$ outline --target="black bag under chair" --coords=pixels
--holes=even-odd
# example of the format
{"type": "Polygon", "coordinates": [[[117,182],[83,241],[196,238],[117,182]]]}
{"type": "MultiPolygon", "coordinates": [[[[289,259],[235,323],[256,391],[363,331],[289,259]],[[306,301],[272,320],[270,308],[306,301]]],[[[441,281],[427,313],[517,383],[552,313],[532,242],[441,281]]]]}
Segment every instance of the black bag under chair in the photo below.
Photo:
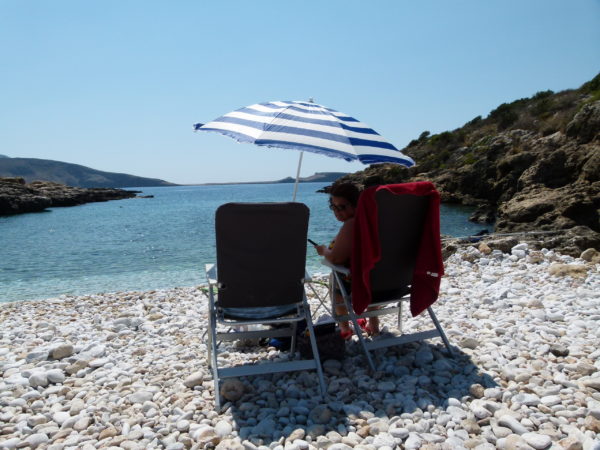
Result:
{"type": "MultiPolygon", "coordinates": [[[[340,331],[334,322],[323,324],[314,325],[314,331],[321,361],[332,359],[341,360],[345,357],[346,343],[341,336],[340,331]]],[[[313,357],[310,335],[310,331],[307,329],[298,336],[298,350],[303,357],[313,357]]]]}

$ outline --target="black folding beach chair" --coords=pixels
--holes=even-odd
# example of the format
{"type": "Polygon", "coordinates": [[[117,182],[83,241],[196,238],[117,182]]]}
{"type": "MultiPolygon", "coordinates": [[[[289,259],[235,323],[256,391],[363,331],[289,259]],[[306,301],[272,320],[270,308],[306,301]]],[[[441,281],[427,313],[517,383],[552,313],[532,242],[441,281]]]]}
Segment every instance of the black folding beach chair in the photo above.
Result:
{"type": "MultiPolygon", "coordinates": [[[[316,370],[321,395],[325,395],[325,385],[304,285],[306,253],[306,242],[309,214],[307,206],[300,203],[229,203],[219,207],[216,212],[216,235],[217,265],[207,265],[206,272],[209,285],[208,362],[214,377],[216,405],[220,408],[220,382],[225,378],[304,370],[316,370]],[[217,354],[219,341],[227,341],[291,336],[291,355],[295,354],[297,325],[304,320],[309,334],[313,358],[300,360],[289,358],[256,364],[227,367],[219,367],[220,361],[217,354]],[[249,330],[250,325],[259,325],[261,329],[249,330]]],[[[229,353],[236,350],[229,347],[229,353]]]]}
{"type": "MultiPolygon", "coordinates": [[[[430,203],[430,196],[412,195],[408,194],[396,195],[386,189],[368,188],[374,191],[374,199],[376,203],[376,222],[371,221],[374,217],[359,217],[367,212],[359,205],[355,218],[355,226],[359,220],[367,224],[376,224],[380,246],[380,258],[370,272],[370,279],[372,300],[368,309],[360,314],[354,313],[352,294],[347,292],[342,281],[342,276],[351,273],[347,268],[324,263],[333,268],[332,287],[340,290],[348,314],[338,315],[332,306],[332,315],[336,321],[351,321],[355,330],[360,330],[357,320],[389,314],[397,314],[397,333],[387,333],[374,338],[365,338],[360,331],[356,333],[371,369],[375,371],[375,365],[370,353],[373,350],[436,337],[440,337],[451,356],[452,350],[448,340],[430,305],[425,308],[434,324],[435,328],[419,332],[403,333],[402,324],[403,302],[410,301],[414,270],[422,245],[427,220],[438,220],[438,231],[430,243],[434,250],[439,250],[440,243],[439,230],[439,202],[436,210],[429,211],[430,203]]],[[[353,246],[360,246],[362,236],[356,232],[353,246]]],[[[352,272],[352,280],[362,274],[352,272]]],[[[441,277],[442,273],[428,274],[435,277],[441,277]]],[[[433,301],[438,298],[436,292],[433,301]]],[[[332,303],[336,300],[332,294],[332,303]]],[[[368,195],[367,191],[361,195],[368,195]]],[[[443,273],[443,263],[441,267],[443,273]]]]}

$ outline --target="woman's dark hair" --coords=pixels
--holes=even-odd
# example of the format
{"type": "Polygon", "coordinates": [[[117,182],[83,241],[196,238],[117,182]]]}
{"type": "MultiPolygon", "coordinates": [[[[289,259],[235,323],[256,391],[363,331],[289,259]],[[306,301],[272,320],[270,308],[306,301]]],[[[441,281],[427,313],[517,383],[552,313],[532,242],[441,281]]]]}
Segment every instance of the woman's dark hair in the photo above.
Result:
{"type": "Polygon", "coordinates": [[[357,186],[351,183],[341,183],[332,186],[329,193],[331,197],[332,196],[344,198],[346,200],[354,207],[356,207],[360,193],[360,192],[357,186]]]}

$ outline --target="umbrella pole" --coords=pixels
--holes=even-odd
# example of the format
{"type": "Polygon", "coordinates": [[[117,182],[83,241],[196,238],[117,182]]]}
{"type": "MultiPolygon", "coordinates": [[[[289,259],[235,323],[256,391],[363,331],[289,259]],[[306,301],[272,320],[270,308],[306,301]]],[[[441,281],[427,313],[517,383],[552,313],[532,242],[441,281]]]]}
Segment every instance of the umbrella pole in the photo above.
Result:
{"type": "Polygon", "coordinates": [[[301,167],[303,156],[303,151],[300,152],[300,153],[295,183],[294,186],[293,197],[292,201],[295,201],[296,199],[297,190],[298,186],[299,179],[301,167]]]}

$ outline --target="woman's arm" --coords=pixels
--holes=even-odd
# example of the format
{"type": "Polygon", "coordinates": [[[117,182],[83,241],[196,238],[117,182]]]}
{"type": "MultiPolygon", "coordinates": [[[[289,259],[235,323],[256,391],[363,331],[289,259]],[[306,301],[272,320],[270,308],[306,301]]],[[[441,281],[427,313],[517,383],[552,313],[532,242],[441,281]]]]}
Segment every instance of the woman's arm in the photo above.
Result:
{"type": "Polygon", "coordinates": [[[341,265],[347,264],[351,258],[352,248],[354,218],[351,218],[344,222],[335,239],[335,243],[332,249],[330,249],[323,245],[316,247],[318,254],[325,257],[330,262],[334,264],[341,265]]]}

